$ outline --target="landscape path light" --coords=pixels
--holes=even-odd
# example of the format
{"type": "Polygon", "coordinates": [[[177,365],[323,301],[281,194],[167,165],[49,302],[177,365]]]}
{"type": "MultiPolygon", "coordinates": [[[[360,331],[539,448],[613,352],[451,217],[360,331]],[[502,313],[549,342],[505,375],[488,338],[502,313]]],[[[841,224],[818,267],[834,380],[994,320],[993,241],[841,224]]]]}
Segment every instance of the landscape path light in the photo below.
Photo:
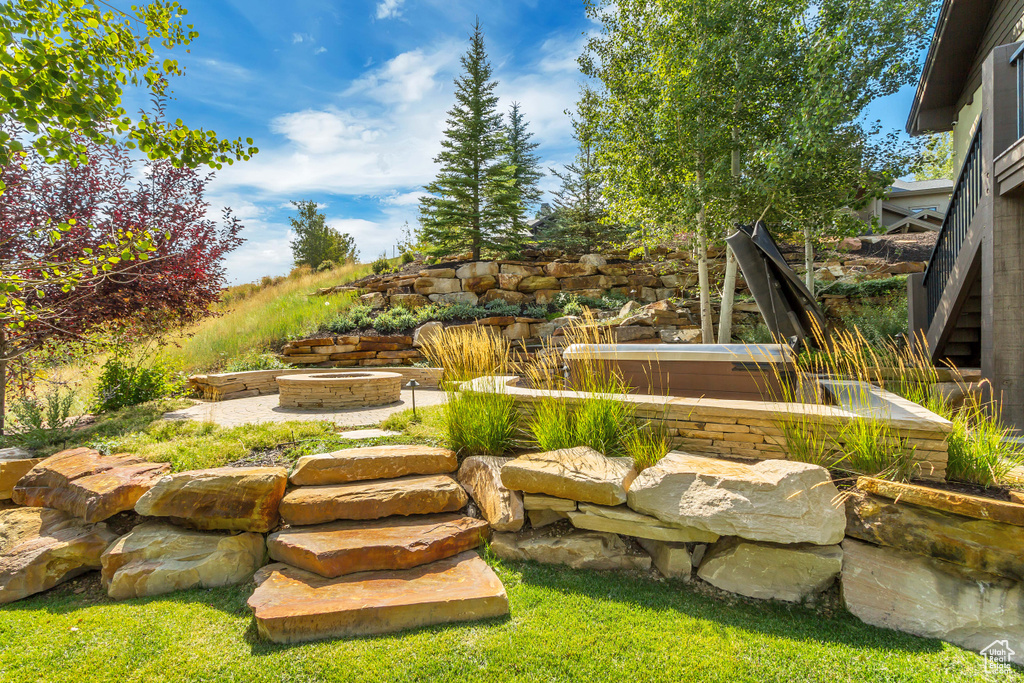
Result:
{"type": "Polygon", "coordinates": [[[413,420],[415,421],[417,418],[416,412],[415,393],[415,389],[420,385],[415,379],[411,379],[407,384],[406,387],[410,389],[412,393],[412,402],[413,420]]]}

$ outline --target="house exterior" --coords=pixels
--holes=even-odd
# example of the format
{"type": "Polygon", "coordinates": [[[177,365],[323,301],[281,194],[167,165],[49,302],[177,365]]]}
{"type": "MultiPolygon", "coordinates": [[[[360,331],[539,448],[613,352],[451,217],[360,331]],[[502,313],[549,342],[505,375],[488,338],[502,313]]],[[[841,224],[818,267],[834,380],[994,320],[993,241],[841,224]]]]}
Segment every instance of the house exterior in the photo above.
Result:
{"type": "Polygon", "coordinates": [[[872,232],[889,234],[915,232],[938,231],[941,226],[954,186],[954,181],[944,179],[918,181],[896,181],[887,191],[886,196],[882,199],[876,199],[860,214],[868,224],[877,218],[877,227],[872,227],[872,232]]]}
{"type": "Polygon", "coordinates": [[[942,131],[953,131],[956,180],[927,271],[908,280],[910,328],[925,335],[929,352],[935,363],[950,362],[967,367],[979,367],[1002,403],[1004,419],[1019,429],[1024,429],[1024,57],[1024,0],[944,0],[908,119],[907,130],[912,136],[942,131]]]}

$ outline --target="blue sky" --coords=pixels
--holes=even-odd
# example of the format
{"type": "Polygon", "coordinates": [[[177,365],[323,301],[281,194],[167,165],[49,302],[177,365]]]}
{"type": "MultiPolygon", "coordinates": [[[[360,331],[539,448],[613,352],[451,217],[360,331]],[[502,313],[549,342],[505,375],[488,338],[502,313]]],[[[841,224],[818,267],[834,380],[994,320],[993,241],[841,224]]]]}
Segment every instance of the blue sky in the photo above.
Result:
{"type": "MultiPolygon", "coordinates": [[[[181,117],[192,126],[211,128],[224,137],[253,137],[261,152],[250,161],[223,168],[207,190],[215,211],[226,204],[244,219],[246,243],[228,259],[228,277],[232,284],[287,272],[291,267],[288,220],[291,200],[312,199],[321,203],[331,225],[354,236],[364,261],[395,245],[406,222],[414,226],[421,187],[431,180],[455,77],[475,17],[480,17],[504,109],[519,100],[535,135],[544,166],[556,166],[572,158],[571,126],[563,112],[573,106],[581,79],[575,60],[582,47],[585,33],[595,27],[585,17],[581,0],[292,0],[288,2],[255,0],[186,0],[188,19],[199,33],[188,54],[177,54],[188,73],[172,84],[176,98],[168,107],[171,118],[181,117]]],[[[892,128],[902,128],[912,95],[910,88],[873,106],[870,114],[892,128]]]]}

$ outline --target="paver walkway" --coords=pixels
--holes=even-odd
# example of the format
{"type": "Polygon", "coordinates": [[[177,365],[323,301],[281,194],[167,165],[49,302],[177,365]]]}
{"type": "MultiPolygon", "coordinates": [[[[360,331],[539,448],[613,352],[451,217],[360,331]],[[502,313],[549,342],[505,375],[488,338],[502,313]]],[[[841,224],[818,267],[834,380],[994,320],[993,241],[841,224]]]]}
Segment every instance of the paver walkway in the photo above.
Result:
{"type": "MultiPolygon", "coordinates": [[[[282,408],[278,406],[278,394],[273,394],[215,402],[198,402],[190,407],[167,413],[163,417],[169,420],[186,420],[207,421],[228,427],[257,423],[298,421],[330,421],[340,426],[351,427],[374,425],[394,413],[411,408],[411,391],[402,389],[400,402],[371,408],[342,410],[282,408]]],[[[419,389],[416,393],[416,408],[434,406],[445,402],[446,392],[434,389],[419,389]]]]}

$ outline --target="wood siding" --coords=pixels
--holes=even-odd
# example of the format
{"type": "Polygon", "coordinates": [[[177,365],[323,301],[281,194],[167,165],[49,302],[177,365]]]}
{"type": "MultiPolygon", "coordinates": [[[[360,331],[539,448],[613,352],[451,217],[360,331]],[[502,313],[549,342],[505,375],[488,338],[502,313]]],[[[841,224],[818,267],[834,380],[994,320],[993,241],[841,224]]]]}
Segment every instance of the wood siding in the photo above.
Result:
{"type": "Polygon", "coordinates": [[[999,45],[1016,42],[1024,31],[1024,0],[998,0],[974,60],[962,93],[956,105],[956,111],[960,111],[968,103],[982,82],[982,66],[987,55],[999,45]]]}

